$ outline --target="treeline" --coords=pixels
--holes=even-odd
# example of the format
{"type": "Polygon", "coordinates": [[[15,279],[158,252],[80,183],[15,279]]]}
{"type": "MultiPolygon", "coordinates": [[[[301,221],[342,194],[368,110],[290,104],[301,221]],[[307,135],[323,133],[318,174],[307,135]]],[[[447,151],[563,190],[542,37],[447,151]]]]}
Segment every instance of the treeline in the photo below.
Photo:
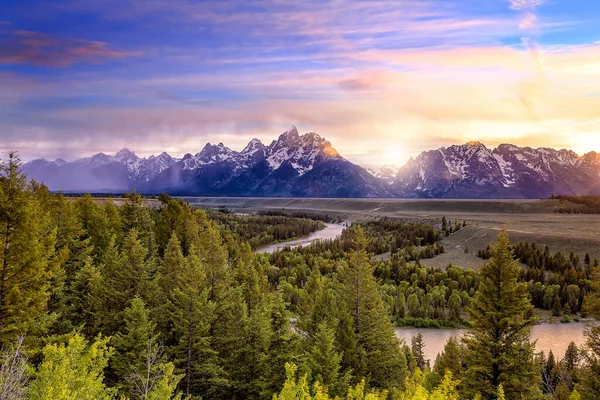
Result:
{"type": "MultiPolygon", "coordinates": [[[[521,242],[511,246],[511,250],[516,258],[528,267],[521,270],[520,280],[528,283],[529,292],[534,306],[541,309],[552,310],[554,316],[560,316],[564,313],[571,314],[582,313],[584,300],[591,287],[591,279],[593,271],[600,266],[598,259],[592,259],[587,253],[583,260],[572,252],[566,258],[561,252],[551,253],[548,246],[540,247],[533,243],[521,242]]],[[[477,256],[487,260],[491,255],[490,247],[484,250],[479,250],[477,256]]]]}
{"type": "MultiPolygon", "coordinates": [[[[451,266],[445,270],[422,266],[420,260],[434,257],[445,250],[438,242],[445,236],[445,231],[439,231],[428,225],[393,221],[386,219],[371,221],[360,221],[353,224],[351,228],[344,230],[339,238],[317,242],[308,246],[277,251],[270,255],[270,263],[277,268],[270,275],[271,282],[280,286],[294,313],[299,300],[300,293],[307,283],[312,272],[316,267],[323,276],[333,277],[337,274],[339,262],[348,262],[350,253],[355,247],[358,228],[364,237],[366,250],[370,255],[380,254],[393,249],[397,242],[402,248],[395,250],[390,260],[371,260],[381,296],[391,319],[399,326],[434,327],[456,327],[465,325],[464,314],[465,308],[476,291],[479,278],[475,271],[451,266]]],[[[463,224],[452,224],[457,230],[463,224]]]]}
{"type": "Polygon", "coordinates": [[[280,216],[284,217],[297,218],[308,219],[316,221],[322,221],[328,223],[342,223],[344,219],[340,216],[336,216],[327,214],[315,213],[300,211],[271,210],[262,210],[257,213],[258,215],[271,216],[280,216]]]}
{"type": "Polygon", "coordinates": [[[288,216],[272,215],[240,215],[208,210],[208,217],[217,222],[221,228],[229,231],[237,237],[238,242],[247,242],[253,250],[269,244],[282,242],[306,236],[325,227],[323,221],[306,218],[288,216]]]}
{"type": "Polygon", "coordinates": [[[555,209],[555,212],[559,213],[578,214],[600,214],[600,196],[589,195],[585,196],[554,195],[549,198],[552,199],[556,199],[561,201],[561,206],[555,209]],[[569,202],[578,206],[568,205],[564,205],[563,202],[569,202]]]}
{"type": "MultiPolygon", "coordinates": [[[[377,282],[380,295],[385,305],[389,318],[399,326],[434,327],[450,326],[457,327],[465,325],[464,315],[465,309],[478,288],[479,276],[474,270],[451,266],[445,270],[422,266],[420,262],[411,263],[402,258],[395,258],[388,261],[384,261],[372,259],[373,274],[377,282]]],[[[319,274],[332,279],[337,275],[340,263],[348,262],[352,248],[345,253],[345,257],[333,257],[334,253],[315,253],[308,251],[321,245],[314,244],[303,249],[276,252],[271,255],[271,264],[277,268],[270,272],[270,280],[282,290],[285,300],[289,302],[291,311],[297,313],[301,297],[309,282],[314,271],[318,269],[319,274]]],[[[349,231],[357,229],[354,225],[349,231]]]]}
{"type": "MultiPolygon", "coordinates": [[[[390,252],[394,258],[403,259],[407,261],[414,261],[427,258],[432,258],[439,254],[444,252],[443,246],[438,242],[446,236],[446,230],[439,231],[427,224],[401,222],[385,218],[377,220],[353,222],[352,227],[361,227],[366,237],[366,249],[369,253],[378,255],[390,252]]],[[[305,255],[322,255],[326,258],[335,260],[343,259],[352,248],[355,241],[355,230],[345,229],[338,238],[322,240],[309,246],[295,248],[293,251],[305,255]]],[[[458,223],[451,228],[453,232],[459,230],[462,225],[458,223]]],[[[276,252],[270,260],[276,264],[279,256],[276,252]]],[[[280,253],[290,252],[290,249],[283,248],[280,253]]],[[[446,228],[451,229],[449,224],[446,228]]]]}

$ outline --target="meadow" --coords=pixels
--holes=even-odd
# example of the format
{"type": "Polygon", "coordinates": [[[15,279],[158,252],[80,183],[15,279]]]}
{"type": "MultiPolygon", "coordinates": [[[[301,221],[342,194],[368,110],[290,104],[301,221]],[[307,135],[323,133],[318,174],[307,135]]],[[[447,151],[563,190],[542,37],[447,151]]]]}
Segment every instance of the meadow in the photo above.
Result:
{"type": "Polygon", "coordinates": [[[348,221],[366,220],[385,217],[408,222],[421,222],[438,225],[444,215],[449,221],[466,221],[469,226],[442,240],[446,252],[432,259],[427,260],[426,264],[433,267],[446,267],[449,263],[475,269],[479,268],[485,262],[475,255],[479,249],[483,249],[494,240],[499,230],[506,228],[513,243],[524,242],[534,243],[568,255],[571,251],[583,258],[587,252],[592,257],[600,258],[600,214],[565,214],[556,211],[571,205],[568,201],[556,199],[512,200],[418,199],[311,199],[288,198],[190,197],[184,199],[195,207],[207,207],[211,208],[226,207],[238,212],[250,213],[268,209],[275,209],[289,211],[307,211],[339,216],[348,221]]]}

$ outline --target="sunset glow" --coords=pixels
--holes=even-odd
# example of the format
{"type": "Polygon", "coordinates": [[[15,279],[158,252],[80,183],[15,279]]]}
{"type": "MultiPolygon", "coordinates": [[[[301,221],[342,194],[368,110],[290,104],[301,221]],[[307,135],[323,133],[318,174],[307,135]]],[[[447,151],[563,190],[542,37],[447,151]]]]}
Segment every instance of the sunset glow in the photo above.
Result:
{"type": "Polygon", "coordinates": [[[478,140],[490,147],[506,142],[537,147],[569,148],[581,153],[600,149],[600,38],[597,27],[600,22],[600,2],[590,0],[556,1],[463,0],[397,1],[338,0],[290,2],[276,0],[236,1],[138,0],[71,1],[8,0],[0,17],[0,152],[17,149],[26,160],[38,157],[72,159],[101,151],[113,153],[125,146],[144,156],[168,150],[174,156],[198,152],[208,140],[240,151],[253,136],[268,142],[294,124],[302,132],[314,131],[329,139],[342,156],[362,165],[400,164],[424,150],[478,140]]]}

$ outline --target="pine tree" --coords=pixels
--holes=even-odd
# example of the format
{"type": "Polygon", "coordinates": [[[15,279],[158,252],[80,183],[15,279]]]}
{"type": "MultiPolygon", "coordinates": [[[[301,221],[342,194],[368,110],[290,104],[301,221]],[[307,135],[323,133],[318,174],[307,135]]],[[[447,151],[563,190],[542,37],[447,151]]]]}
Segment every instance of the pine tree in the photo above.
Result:
{"type": "Polygon", "coordinates": [[[219,367],[215,362],[215,352],[211,349],[209,332],[214,316],[214,304],[209,301],[209,292],[205,267],[193,248],[186,260],[185,268],[177,278],[176,286],[172,293],[172,310],[173,326],[177,340],[177,344],[173,349],[176,364],[185,376],[182,382],[185,395],[194,394],[208,396],[207,391],[211,386],[213,379],[217,379],[221,374],[219,367]]]}
{"type": "MultiPolygon", "coordinates": [[[[582,368],[579,374],[580,379],[578,395],[584,400],[600,398],[600,326],[596,325],[588,328],[583,332],[586,337],[586,349],[588,354],[583,353],[585,360],[585,368],[582,368]]],[[[591,290],[589,291],[584,303],[584,311],[588,314],[598,319],[600,318],[600,269],[595,265],[591,279],[591,290]]],[[[572,350],[573,360],[577,358],[572,350]]],[[[576,366],[576,361],[571,363],[576,366]]],[[[594,264],[597,264],[595,260],[594,264]]]]}
{"type": "Polygon", "coordinates": [[[421,331],[419,331],[418,334],[411,339],[411,350],[416,362],[417,367],[422,371],[426,371],[427,366],[429,361],[424,359],[424,349],[425,345],[421,331]]]}
{"type": "Polygon", "coordinates": [[[272,293],[265,304],[267,320],[262,322],[263,324],[268,321],[269,326],[263,328],[271,334],[267,337],[268,343],[267,351],[261,356],[262,362],[260,366],[262,375],[259,380],[259,385],[261,389],[261,397],[271,397],[285,381],[285,376],[282,368],[286,362],[292,362],[298,364],[301,355],[300,348],[300,337],[292,329],[290,323],[291,316],[282,297],[279,293],[272,293]]]}
{"type": "MultiPolygon", "coordinates": [[[[116,353],[113,357],[110,364],[117,377],[121,379],[121,383],[125,388],[126,393],[131,393],[132,387],[122,381],[134,371],[140,371],[145,367],[148,352],[155,353],[158,346],[158,334],[155,333],[156,324],[151,320],[148,312],[142,299],[138,297],[132,299],[129,307],[125,309],[122,329],[114,336],[113,343],[116,353]]],[[[156,360],[158,364],[162,360],[156,360]]]]}
{"type": "Polygon", "coordinates": [[[571,373],[578,367],[580,358],[579,350],[575,342],[570,342],[566,350],[565,349],[565,354],[563,360],[564,365],[567,372],[571,373]]]}
{"type": "Polygon", "coordinates": [[[173,336],[174,330],[173,324],[174,322],[169,313],[172,307],[172,295],[173,291],[178,285],[178,278],[185,272],[186,266],[186,261],[182,252],[180,242],[175,233],[173,233],[164,253],[164,258],[158,268],[158,272],[157,281],[160,292],[160,302],[153,311],[159,330],[162,334],[164,339],[170,345],[174,345],[174,340],[173,336]]]}
{"type": "Polygon", "coordinates": [[[155,274],[156,267],[153,259],[148,256],[148,252],[138,237],[136,230],[131,230],[125,237],[121,252],[117,255],[113,239],[105,255],[105,263],[101,271],[102,281],[95,291],[99,301],[99,309],[97,315],[100,321],[100,325],[104,333],[110,333],[117,332],[121,326],[125,310],[134,297],[139,296],[148,303],[155,303],[156,290],[152,284],[151,279],[155,274]]]}
{"type": "Polygon", "coordinates": [[[34,197],[33,188],[27,184],[25,175],[20,172],[20,159],[16,153],[9,153],[9,161],[0,165],[0,344],[13,340],[16,334],[25,334],[34,327],[39,333],[46,305],[50,295],[50,282],[54,272],[63,260],[60,258],[54,259],[56,230],[52,230],[48,214],[44,212],[42,203],[34,197]]]}
{"type": "Polygon", "coordinates": [[[438,376],[444,376],[446,371],[450,371],[453,377],[460,380],[463,373],[463,367],[466,349],[464,345],[455,337],[450,337],[446,343],[443,352],[437,356],[434,366],[434,371],[440,375],[438,376]]]}
{"type": "MultiPolygon", "coordinates": [[[[96,316],[96,311],[100,308],[97,297],[95,297],[96,291],[103,283],[100,271],[93,263],[89,257],[83,266],[75,275],[69,287],[67,301],[68,306],[64,314],[61,319],[65,321],[74,329],[79,329],[89,337],[99,334],[98,323],[96,316]]],[[[61,329],[64,332],[66,328],[61,329]]]]}
{"type": "Polygon", "coordinates": [[[227,270],[227,263],[228,259],[226,249],[222,242],[222,238],[219,233],[218,229],[212,221],[209,221],[205,216],[200,219],[200,245],[197,249],[198,254],[206,270],[206,282],[209,292],[209,299],[218,304],[229,284],[229,274],[227,270]]]}
{"type": "Polygon", "coordinates": [[[47,306],[48,311],[61,316],[52,328],[52,332],[62,334],[72,332],[81,322],[81,316],[74,309],[74,303],[80,303],[80,293],[76,292],[74,281],[84,267],[89,263],[93,248],[90,242],[90,238],[85,238],[85,233],[79,215],[79,211],[73,202],[67,201],[62,194],[57,194],[44,201],[50,211],[50,217],[52,225],[57,232],[55,246],[56,257],[62,261],[54,274],[52,282],[52,293],[47,306]]]}
{"type": "Polygon", "coordinates": [[[388,316],[381,298],[376,280],[373,276],[373,268],[366,252],[366,239],[363,231],[359,226],[355,231],[355,250],[350,252],[348,265],[340,272],[341,287],[340,294],[344,306],[350,313],[352,320],[352,325],[357,338],[357,342],[364,352],[365,360],[353,366],[354,372],[359,376],[370,376],[370,384],[376,387],[385,388],[402,387],[407,370],[406,359],[400,350],[393,326],[388,316]]]}
{"type": "Polygon", "coordinates": [[[471,326],[465,339],[467,347],[467,370],[463,382],[467,392],[471,394],[480,393],[486,400],[499,397],[499,386],[502,385],[504,391],[509,398],[534,398],[539,395],[537,381],[539,377],[534,368],[533,357],[533,345],[529,342],[530,328],[534,322],[531,316],[532,306],[529,301],[527,283],[518,283],[520,268],[514,259],[506,232],[502,231],[492,249],[490,261],[482,267],[478,291],[470,303],[467,310],[471,326]]]}
{"type": "Polygon", "coordinates": [[[560,300],[560,297],[556,294],[553,302],[552,315],[555,316],[561,316],[563,311],[560,300]]]}
{"type": "Polygon", "coordinates": [[[348,386],[344,387],[343,379],[340,379],[341,355],[335,350],[335,331],[322,322],[318,327],[313,339],[313,344],[309,353],[309,362],[313,377],[313,379],[324,385],[330,389],[330,393],[342,396],[348,386]]]}
{"type": "Polygon", "coordinates": [[[155,223],[151,215],[151,210],[143,205],[142,197],[134,191],[126,195],[126,201],[119,209],[121,220],[121,225],[122,231],[125,236],[129,234],[133,230],[148,253],[150,259],[156,255],[158,250],[154,233],[155,223]]]}

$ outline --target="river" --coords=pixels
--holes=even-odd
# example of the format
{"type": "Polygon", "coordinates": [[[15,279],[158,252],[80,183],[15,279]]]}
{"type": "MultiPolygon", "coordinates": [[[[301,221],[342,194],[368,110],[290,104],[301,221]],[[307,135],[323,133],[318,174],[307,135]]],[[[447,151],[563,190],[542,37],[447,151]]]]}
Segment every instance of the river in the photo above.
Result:
{"type": "Polygon", "coordinates": [[[326,223],[324,229],[312,233],[308,236],[291,241],[284,242],[270,245],[260,248],[255,251],[257,253],[270,253],[288,246],[292,248],[309,244],[315,241],[326,239],[333,239],[339,236],[345,228],[345,224],[340,224],[326,223]]]}
{"type": "MultiPolygon", "coordinates": [[[[536,325],[532,327],[531,336],[532,340],[537,340],[536,348],[536,352],[544,351],[546,356],[551,349],[554,354],[559,359],[563,357],[566,349],[571,341],[575,342],[579,346],[585,343],[585,339],[583,335],[583,331],[587,323],[583,322],[574,322],[566,324],[561,323],[536,325]]],[[[417,335],[420,330],[423,335],[425,346],[424,350],[426,359],[430,359],[432,367],[438,353],[443,351],[443,348],[447,340],[451,337],[458,337],[465,333],[466,329],[454,329],[410,328],[396,328],[396,334],[398,338],[404,339],[410,347],[411,338],[417,335]]]]}

